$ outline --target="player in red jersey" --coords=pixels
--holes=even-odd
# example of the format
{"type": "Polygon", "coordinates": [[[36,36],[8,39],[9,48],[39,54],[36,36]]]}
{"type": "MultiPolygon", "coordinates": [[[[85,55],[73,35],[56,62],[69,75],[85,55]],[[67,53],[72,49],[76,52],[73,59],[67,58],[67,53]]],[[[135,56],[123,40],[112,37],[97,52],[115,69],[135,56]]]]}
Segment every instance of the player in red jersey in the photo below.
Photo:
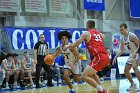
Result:
{"type": "Polygon", "coordinates": [[[103,43],[104,39],[103,33],[102,35],[99,31],[98,32],[95,28],[95,22],[93,20],[89,20],[87,23],[87,29],[88,31],[82,34],[79,39],[75,42],[69,45],[68,44],[68,48],[73,48],[77,46],[83,42],[81,41],[84,41],[86,46],[86,47],[91,55],[92,55],[92,59],[90,63],[87,66],[83,72],[82,76],[81,77],[82,81],[83,80],[98,90],[98,93],[108,93],[108,91],[104,89],[103,88],[101,85],[99,78],[96,73],[104,68],[109,65],[109,57],[103,43]]]}

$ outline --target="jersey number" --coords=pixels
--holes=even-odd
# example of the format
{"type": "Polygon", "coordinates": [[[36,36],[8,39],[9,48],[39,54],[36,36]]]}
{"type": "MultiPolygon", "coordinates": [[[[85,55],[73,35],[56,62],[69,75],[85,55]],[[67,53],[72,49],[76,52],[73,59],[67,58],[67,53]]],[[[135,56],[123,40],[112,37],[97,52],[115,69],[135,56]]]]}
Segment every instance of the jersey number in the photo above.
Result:
{"type": "Polygon", "coordinates": [[[102,41],[102,40],[99,34],[94,34],[95,38],[95,41],[102,41]]]}
{"type": "Polygon", "coordinates": [[[131,49],[129,45],[128,44],[127,47],[130,51],[131,49]]]}
{"type": "Polygon", "coordinates": [[[67,59],[69,59],[68,53],[67,55],[66,53],[64,57],[67,59]]]}

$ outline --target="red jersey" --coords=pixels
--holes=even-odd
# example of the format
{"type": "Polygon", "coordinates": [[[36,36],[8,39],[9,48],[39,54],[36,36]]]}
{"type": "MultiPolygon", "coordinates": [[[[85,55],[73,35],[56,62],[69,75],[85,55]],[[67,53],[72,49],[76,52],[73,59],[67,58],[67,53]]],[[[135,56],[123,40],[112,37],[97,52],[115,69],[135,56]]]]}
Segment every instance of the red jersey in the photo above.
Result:
{"type": "Polygon", "coordinates": [[[103,43],[104,41],[102,36],[100,32],[95,30],[89,30],[90,36],[91,36],[90,41],[86,43],[85,41],[85,43],[87,48],[89,52],[92,56],[96,55],[98,53],[107,53],[106,49],[105,48],[103,43]]]}

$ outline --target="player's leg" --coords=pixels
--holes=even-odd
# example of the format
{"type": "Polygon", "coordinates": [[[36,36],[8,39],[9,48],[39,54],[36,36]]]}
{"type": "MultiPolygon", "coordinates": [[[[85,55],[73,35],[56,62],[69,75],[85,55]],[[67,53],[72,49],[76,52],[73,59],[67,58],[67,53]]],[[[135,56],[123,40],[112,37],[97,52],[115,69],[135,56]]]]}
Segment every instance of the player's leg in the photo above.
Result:
{"type": "Polygon", "coordinates": [[[10,76],[11,75],[11,71],[6,71],[6,89],[10,89],[9,86],[9,82],[8,84],[10,76]]]}
{"type": "Polygon", "coordinates": [[[83,80],[92,86],[92,87],[96,88],[96,87],[98,84],[96,81],[93,77],[93,74],[94,76],[96,74],[96,70],[94,69],[88,65],[83,72],[82,76],[81,74],[81,79],[83,80]]]}
{"type": "Polygon", "coordinates": [[[134,66],[133,69],[135,73],[135,74],[137,77],[139,82],[139,86],[137,90],[138,90],[139,93],[140,89],[140,69],[139,71],[138,66],[140,66],[140,60],[138,60],[134,66]]]}
{"type": "Polygon", "coordinates": [[[31,70],[27,70],[28,75],[31,85],[32,88],[34,85],[32,77],[32,71],[31,70]]]}
{"type": "Polygon", "coordinates": [[[12,88],[17,88],[17,82],[20,72],[21,71],[17,70],[14,72],[14,87],[12,88]]]}
{"type": "Polygon", "coordinates": [[[92,61],[92,62],[89,63],[89,64],[85,69],[81,77],[82,79],[83,80],[89,84],[93,87],[97,89],[98,91],[98,93],[107,93],[107,90],[103,89],[101,85],[100,86],[100,82],[99,78],[96,73],[98,72],[96,71],[99,71],[106,67],[109,63],[109,58],[107,54],[97,54],[92,61]]]}
{"type": "Polygon", "coordinates": [[[94,78],[96,82],[100,85],[101,85],[99,77],[97,74],[95,74],[91,77],[94,78]]]}
{"type": "Polygon", "coordinates": [[[0,76],[0,90],[2,85],[2,84],[5,77],[5,70],[3,69],[1,69],[0,76]]]}
{"type": "Polygon", "coordinates": [[[70,76],[71,71],[68,69],[64,69],[63,74],[63,76],[64,80],[70,89],[73,89],[72,84],[71,84],[69,76],[70,76]]]}
{"type": "Polygon", "coordinates": [[[126,90],[130,91],[128,90],[133,90],[135,87],[134,80],[133,82],[132,76],[130,72],[131,67],[132,69],[132,64],[130,64],[126,63],[124,71],[125,74],[127,79],[128,79],[131,84],[131,86],[126,90]]]}
{"type": "Polygon", "coordinates": [[[77,63],[73,66],[73,70],[72,68],[71,70],[73,74],[71,75],[73,75],[73,79],[76,84],[80,79],[80,72],[81,74],[80,70],[80,66],[79,62],[77,63]]]}
{"type": "Polygon", "coordinates": [[[73,79],[76,84],[80,79],[80,75],[78,74],[73,74],[73,79]]]}

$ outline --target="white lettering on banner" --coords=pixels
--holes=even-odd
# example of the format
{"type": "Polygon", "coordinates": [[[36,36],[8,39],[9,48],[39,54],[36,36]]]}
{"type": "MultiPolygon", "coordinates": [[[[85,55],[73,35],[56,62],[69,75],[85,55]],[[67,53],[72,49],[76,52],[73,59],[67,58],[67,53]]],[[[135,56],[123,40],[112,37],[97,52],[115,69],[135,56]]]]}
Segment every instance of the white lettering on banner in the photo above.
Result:
{"type": "MultiPolygon", "coordinates": [[[[50,38],[51,36],[51,48],[55,48],[55,38],[56,38],[54,34],[55,32],[55,30],[49,30],[50,34],[51,32],[50,38]]],[[[60,45],[59,41],[57,46],[60,45]]]]}
{"type": "Polygon", "coordinates": [[[55,39],[54,34],[55,30],[49,30],[50,34],[51,32],[50,38],[51,36],[51,42],[52,48],[55,48],[55,39]]]}
{"type": "Polygon", "coordinates": [[[26,34],[26,39],[25,37],[26,41],[25,39],[27,46],[28,47],[26,48],[31,49],[31,42],[30,38],[31,34],[33,35],[33,39],[34,43],[33,41],[34,45],[38,40],[38,38],[35,32],[33,31],[35,30],[28,30],[26,34]]]}
{"type": "MultiPolygon", "coordinates": [[[[61,43],[57,38],[57,35],[54,34],[58,32],[57,31],[59,32],[59,30],[51,29],[43,29],[39,30],[38,28],[38,30],[34,29],[29,29],[24,31],[24,28],[23,30],[21,29],[14,29],[14,30],[11,37],[12,37],[11,40],[12,38],[12,43],[13,49],[32,49],[35,43],[38,42],[38,36],[42,35],[40,34],[48,35],[44,38],[46,38],[46,42],[47,41],[50,48],[54,48],[58,47],[61,43]]],[[[85,32],[86,32],[85,30],[81,31],[80,29],[80,32],[77,28],[76,30],[72,31],[72,37],[71,41],[74,42],[80,37],[80,35],[84,33],[85,32]]],[[[78,46],[81,47],[83,43],[78,46]]]]}
{"type": "Polygon", "coordinates": [[[87,0],[87,2],[99,3],[102,3],[102,0],[87,0]]]}
{"type": "MultiPolygon", "coordinates": [[[[17,35],[19,32],[21,36],[23,39],[23,31],[22,31],[18,29],[13,32],[12,40],[12,44],[14,48],[14,49],[18,49],[18,40],[17,37],[18,39],[17,35]]],[[[22,47],[20,49],[23,49],[24,49],[24,43],[22,43],[22,47]]]]}

